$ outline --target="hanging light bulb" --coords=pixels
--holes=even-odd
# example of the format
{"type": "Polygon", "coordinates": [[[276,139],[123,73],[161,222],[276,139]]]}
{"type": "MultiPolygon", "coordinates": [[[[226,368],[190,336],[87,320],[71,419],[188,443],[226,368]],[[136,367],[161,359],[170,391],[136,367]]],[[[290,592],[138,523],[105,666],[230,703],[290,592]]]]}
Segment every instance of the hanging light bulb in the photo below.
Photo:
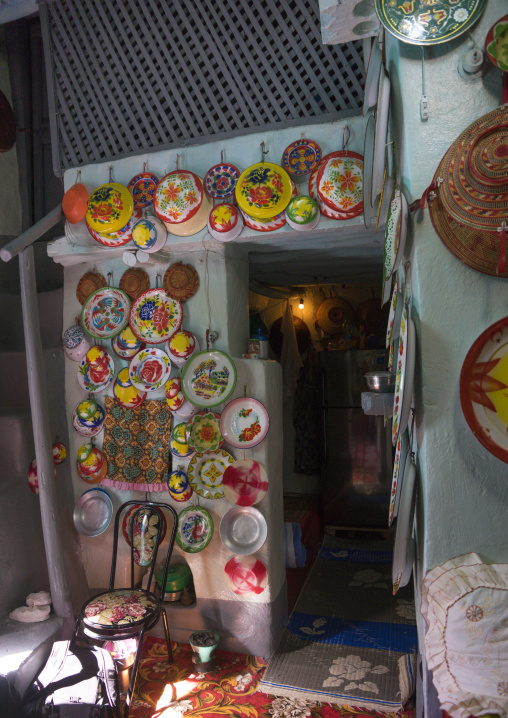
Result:
{"type": "Polygon", "coordinates": [[[299,301],[299,309],[303,309],[304,307],[304,300],[302,296],[299,301]]]}

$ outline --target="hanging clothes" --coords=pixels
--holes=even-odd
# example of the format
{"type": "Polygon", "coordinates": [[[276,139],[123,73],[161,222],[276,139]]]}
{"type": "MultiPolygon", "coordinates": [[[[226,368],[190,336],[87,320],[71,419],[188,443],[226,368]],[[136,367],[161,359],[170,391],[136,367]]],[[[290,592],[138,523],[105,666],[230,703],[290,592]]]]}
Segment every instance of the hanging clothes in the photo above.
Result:
{"type": "Polygon", "coordinates": [[[320,474],[320,451],[322,431],[322,421],[319,382],[318,353],[311,344],[306,358],[300,371],[294,398],[293,423],[295,430],[295,446],[294,471],[301,474],[310,475],[320,474]]]}
{"type": "Polygon", "coordinates": [[[295,389],[298,381],[300,369],[303,365],[298,348],[297,338],[293,321],[292,310],[288,299],[283,316],[281,327],[283,338],[281,356],[281,363],[283,371],[283,400],[287,401],[294,395],[295,389]]]}

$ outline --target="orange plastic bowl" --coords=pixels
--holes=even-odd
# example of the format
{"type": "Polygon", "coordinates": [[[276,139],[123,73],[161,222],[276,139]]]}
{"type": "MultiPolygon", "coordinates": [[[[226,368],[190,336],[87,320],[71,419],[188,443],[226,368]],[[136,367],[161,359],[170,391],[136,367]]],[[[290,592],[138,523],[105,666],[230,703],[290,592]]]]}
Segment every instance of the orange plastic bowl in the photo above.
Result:
{"type": "Polygon", "coordinates": [[[86,187],[82,184],[76,183],[65,193],[62,202],[62,207],[66,218],[69,223],[74,224],[80,222],[85,216],[87,210],[89,195],[86,187]]]}

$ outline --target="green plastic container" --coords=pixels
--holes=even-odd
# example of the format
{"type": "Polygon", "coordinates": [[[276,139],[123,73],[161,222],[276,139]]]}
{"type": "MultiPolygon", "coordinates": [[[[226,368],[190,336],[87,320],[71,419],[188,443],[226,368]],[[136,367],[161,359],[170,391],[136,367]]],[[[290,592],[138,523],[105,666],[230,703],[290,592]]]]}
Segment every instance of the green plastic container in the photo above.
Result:
{"type": "MultiPolygon", "coordinates": [[[[166,583],[165,592],[170,593],[175,593],[183,590],[189,584],[191,577],[191,570],[186,564],[174,564],[169,566],[166,583]]],[[[162,570],[156,574],[156,580],[157,584],[161,589],[163,574],[163,570],[162,570]]]]}

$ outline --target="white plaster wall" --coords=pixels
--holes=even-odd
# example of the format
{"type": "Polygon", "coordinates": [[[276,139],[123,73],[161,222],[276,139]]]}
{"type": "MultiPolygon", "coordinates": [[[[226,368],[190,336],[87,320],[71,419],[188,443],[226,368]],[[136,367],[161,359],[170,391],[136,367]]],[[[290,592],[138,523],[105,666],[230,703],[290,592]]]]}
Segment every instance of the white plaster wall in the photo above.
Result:
{"type": "MultiPolygon", "coordinates": [[[[435,232],[427,210],[411,218],[406,256],[411,262],[413,305],[412,314],[417,331],[416,402],[416,432],[419,449],[418,460],[419,475],[417,516],[418,550],[416,583],[418,608],[420,582],[428,570],[450,558],[474,550],[488,561],[507,561],[508,525],[505,515],[508,498],[507,469],[505,464],[486,451],[470,431],[462,414],[459,397],[459,376],[465,356],[477,336],[495,321],[508,314],[508,286],[505,280],[483,275],[465,266],[448,251],[435,232]]],[[[477,118],[497,107],[501,101],[501,73],[486,63],[484,79],[468,83],[458,75],[457,64],[468,40],[466,33],[455,41],[426,50],[425,73],[430,116],[427,122],[420,121],[421,72],[421,48],[403,45],[387,34],[387,57],[392,86],[392,125],[400,174],[408,202],[419,198],[432,179],[440,159],[457,136],[477,118]]],[[[482,48],[488,29],[506,10],[505,0],[490,0],[482,17],[470,34],[482,48]]],[[[423,651],[423,621],[419,615],[420,644],[423,651]]]]}
{"type": "MultiPolygon", "coordinates": [[[[19,183],[16,144],[10,150],[1,154],[0,169],[0,182],[2,189],[0,196],[0,235],[18,235],[21,231],[21,200],[19,190],[19,183]]],[[[12,102],[8,63],[3,28],[0,28],[0,88],[12,106],[12,102]]]]}

